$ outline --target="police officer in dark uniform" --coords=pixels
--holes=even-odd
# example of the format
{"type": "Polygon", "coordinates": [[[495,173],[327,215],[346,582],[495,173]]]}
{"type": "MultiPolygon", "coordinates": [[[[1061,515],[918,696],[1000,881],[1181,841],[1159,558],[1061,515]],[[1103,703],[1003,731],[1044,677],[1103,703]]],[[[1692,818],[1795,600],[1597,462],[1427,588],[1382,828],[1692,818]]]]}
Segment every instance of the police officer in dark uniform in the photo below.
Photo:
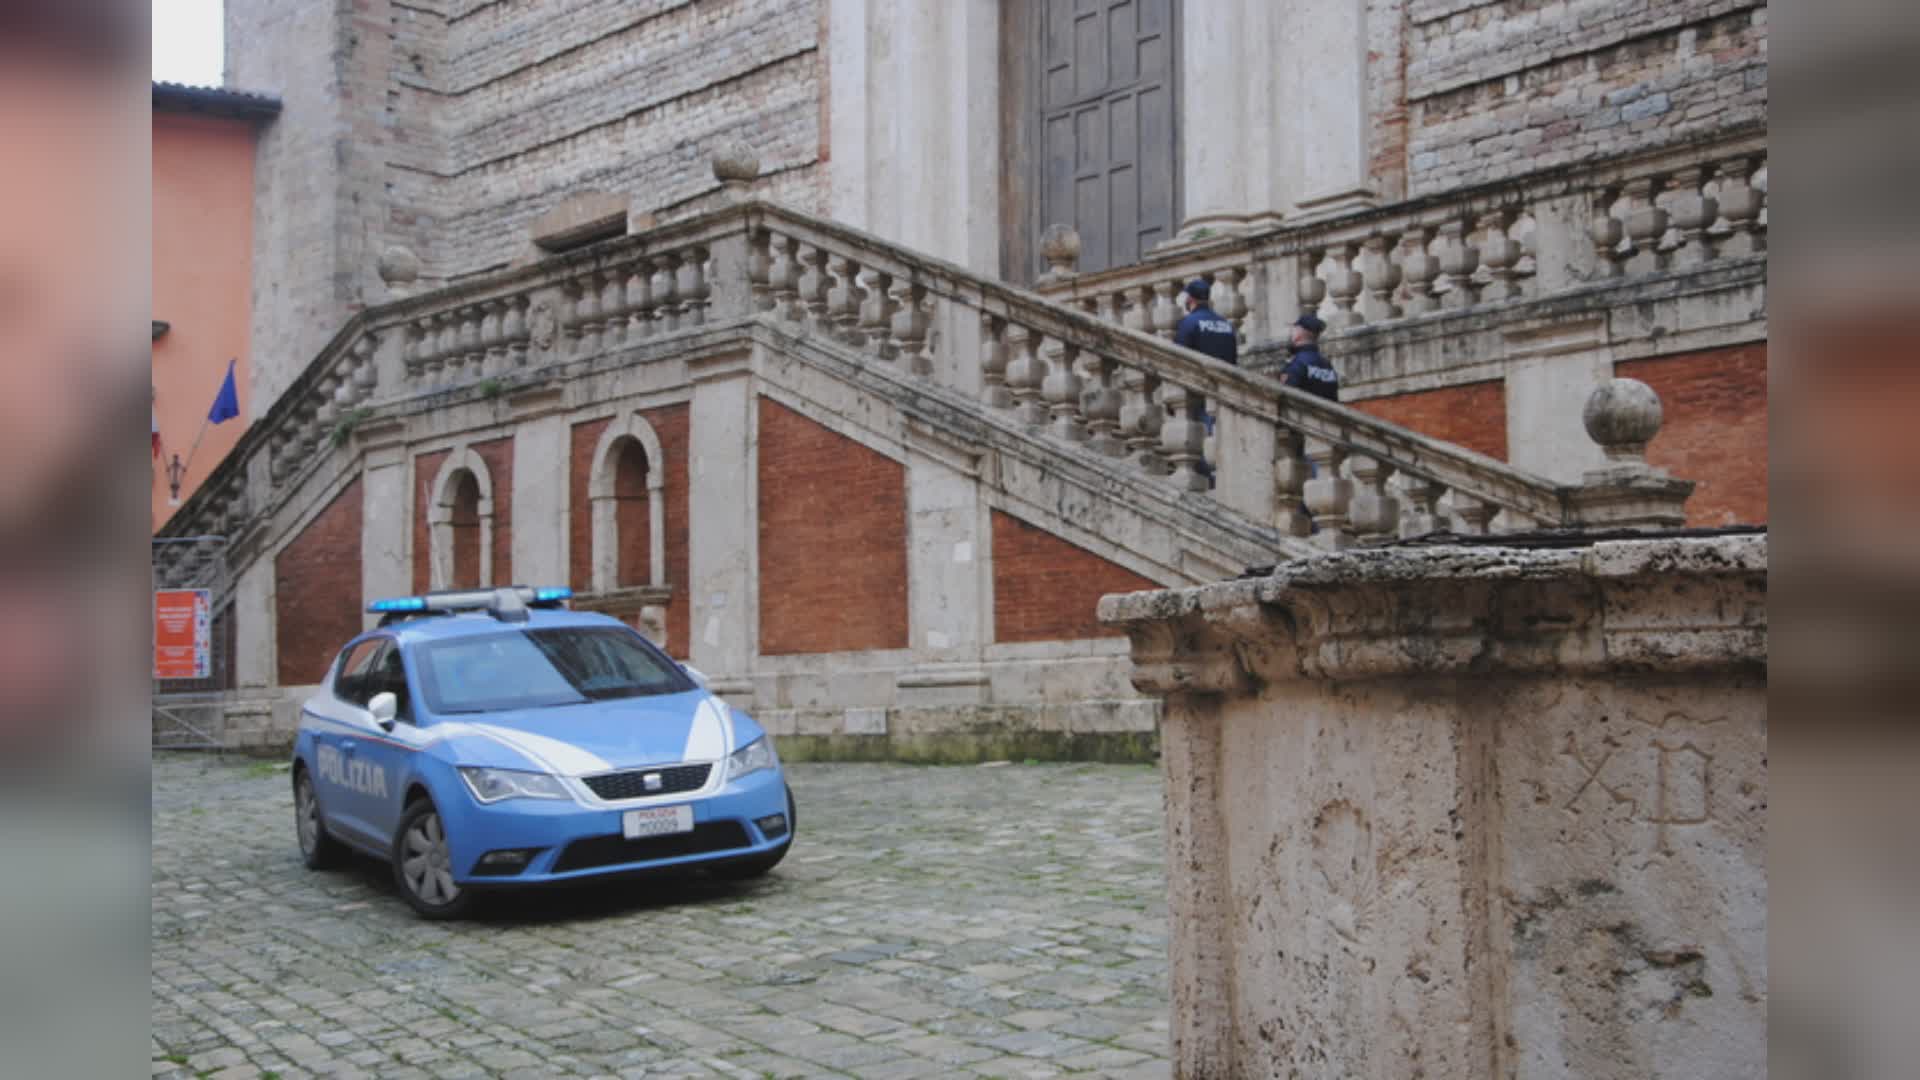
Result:
{"type": "Polygon", "coordinates": [[[1184,287],[1182,299],[1187,314],[1177,326],[1174,338],[1175,344],[1193,349],[1230,364],[1237,364],[1237,334],[1231,322],[1215,313],[1209,306],[1210,287],[1205,279],[1195,278],[1184,287]]]}
{"type": "Polygon", "coordinates": [[[1293,356],[1283,373],[1283,384],[1289,387],[1303,390],[1330,401],[1337,402],[1339,397],[1339,377],[1331,365],[1320,353],[1317,342],[1326,325],[1315,315],[1309,313],[1301,316],[1292,327],[1289,348],[1293,356]]]}

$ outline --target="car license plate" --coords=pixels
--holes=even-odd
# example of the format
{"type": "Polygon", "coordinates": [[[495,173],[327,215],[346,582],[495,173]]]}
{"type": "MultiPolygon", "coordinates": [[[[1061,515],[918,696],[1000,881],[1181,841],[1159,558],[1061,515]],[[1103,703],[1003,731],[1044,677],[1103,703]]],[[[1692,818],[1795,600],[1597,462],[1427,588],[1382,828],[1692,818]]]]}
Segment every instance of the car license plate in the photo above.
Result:
{"type": "Polygon", "coordinates": [[[693,808],[690,804],[668,807],[630,810],[623,813],[623,834],[626,839],[636,839],[689,832],[694,829],[693,808]]]}

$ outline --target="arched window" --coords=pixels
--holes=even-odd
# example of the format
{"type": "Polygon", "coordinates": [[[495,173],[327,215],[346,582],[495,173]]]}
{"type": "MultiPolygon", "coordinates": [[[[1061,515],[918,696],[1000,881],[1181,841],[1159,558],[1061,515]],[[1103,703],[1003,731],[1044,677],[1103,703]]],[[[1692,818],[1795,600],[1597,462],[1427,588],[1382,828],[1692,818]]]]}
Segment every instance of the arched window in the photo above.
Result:
{"type": "Polygon", "coordinates": [[[657,435],[641,416],[627,413],[610,423],[596,446],[589,483],[592,519],[592,590],[597,593],[632,587],[666,585],[664,480],[665,464],[657,435]]]}
{"type": "Polygon", "coordinates": [[[617,546],[615,586],[621,588],[651,585],[650,547],[649,462],[644,448],[637,439],[623,438],[616,443],[613,451],[614,493],[617,546]]]}
{"type": "Polygon", "coordinates": [[[430,587],[435,589],[484,587],[492,584],[493,508],[491,476],[484,461],[468,447],[460,447],[447,457],[434,481],[428,512],[430,558],[430,587]]]}

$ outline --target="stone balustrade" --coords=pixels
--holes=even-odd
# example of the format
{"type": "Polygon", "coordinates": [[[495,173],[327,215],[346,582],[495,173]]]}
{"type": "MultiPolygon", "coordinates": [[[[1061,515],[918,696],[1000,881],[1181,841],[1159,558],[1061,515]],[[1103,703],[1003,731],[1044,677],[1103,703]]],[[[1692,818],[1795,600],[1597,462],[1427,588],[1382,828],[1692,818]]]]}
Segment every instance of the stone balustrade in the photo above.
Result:
{"type": "MultiPolygon", "coordinates": [[[[1071,292],[1049,300],[830,222],[756,200],[733,188],[728,203],[709,213],[363,312],[350,321],[168,527],[169,531],[237,533],[374,414],[423,398],[508,393],[562,369],[680,334],[763,324],[863,358],[877,369],[975,400],[993,418],[1183,493],[1208,498],[1281,536],[1332,548],[1441,531],[1471,534],[1542,527],[1679,525],[1689,485],[1646,466],[1643,446],[1660,419],[1651,391],[1608,393],[1587,425],[1612,463],[1580,485],[1559,485],[1492,459],[1283,387],[1271,379],[1170,345],[1179,285],[1191,275],[1212,278],[1215,308],[1249,335],[1259,332],[1257,297],[1273,294],[1275,250],[1297,257],[1329,322],[1340,325],[1469,291],[1476,303],[1532,288],[1551,260],[1528,245],[1536,203],[1447,204],[1350,220],[1254,242],[1223,242],[1158,261],[1128,286],[1112,275],[1062,276],[1071,292]]],[[[1625,223],[1609,249],[1629,271],[1650,256],[1664,265],[1763,243],[1758,154],[1726,154],[1707,165],[1672,164],[1568,188],[1581,198],[1600,190],[1607,218],[1625,223]]],[[[1072,245],[1056,234],[1048,250],[1065,263],[1072,245]]]]}
{"type": "Polygon", "coordinates": [[[1195,276],[1213,283],[1213,307],[1240,329],[1243,343],[1277,339],[1299,313],[1314,312],[1334,331],[1498,303],[1547,297],[1589,282],[1687,269],[1765,252],[1767,165],[1764,131],[1662,153],[1611,159],[1328,220],[1285,225],[1257,236],[1179,245],[1137,265],[1084,276],[1076,271],[1079,238],[1066,226],[1049,227],[1040,248],[1051,267],[1035,287],[1043,295],[1118,325],[1169,338],[1179,317],[1178,289],[1195,276]]]}

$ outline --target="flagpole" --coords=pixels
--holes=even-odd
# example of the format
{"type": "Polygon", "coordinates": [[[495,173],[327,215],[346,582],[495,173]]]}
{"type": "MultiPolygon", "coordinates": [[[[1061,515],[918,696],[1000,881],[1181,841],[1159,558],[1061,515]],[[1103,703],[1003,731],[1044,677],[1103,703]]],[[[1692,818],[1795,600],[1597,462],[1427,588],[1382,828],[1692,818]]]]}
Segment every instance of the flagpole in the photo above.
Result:
{"type": "MultiPolygon", "coordinates": [[[[212,422],[212,410],[209,411],[203,419],[202,426],[196,436],[182,469],[183,477],[189,468],[206,431],[212,422]]],[[[232,379],[236,360],[230,360],[226,378],[222,381],[221,393],[224,393],[226,382],[232,379]]],[[[222,416],[223,421],[228,417],[222,416]]],[[[219,401],[216,400],[216,409],[219,401]]]]}

